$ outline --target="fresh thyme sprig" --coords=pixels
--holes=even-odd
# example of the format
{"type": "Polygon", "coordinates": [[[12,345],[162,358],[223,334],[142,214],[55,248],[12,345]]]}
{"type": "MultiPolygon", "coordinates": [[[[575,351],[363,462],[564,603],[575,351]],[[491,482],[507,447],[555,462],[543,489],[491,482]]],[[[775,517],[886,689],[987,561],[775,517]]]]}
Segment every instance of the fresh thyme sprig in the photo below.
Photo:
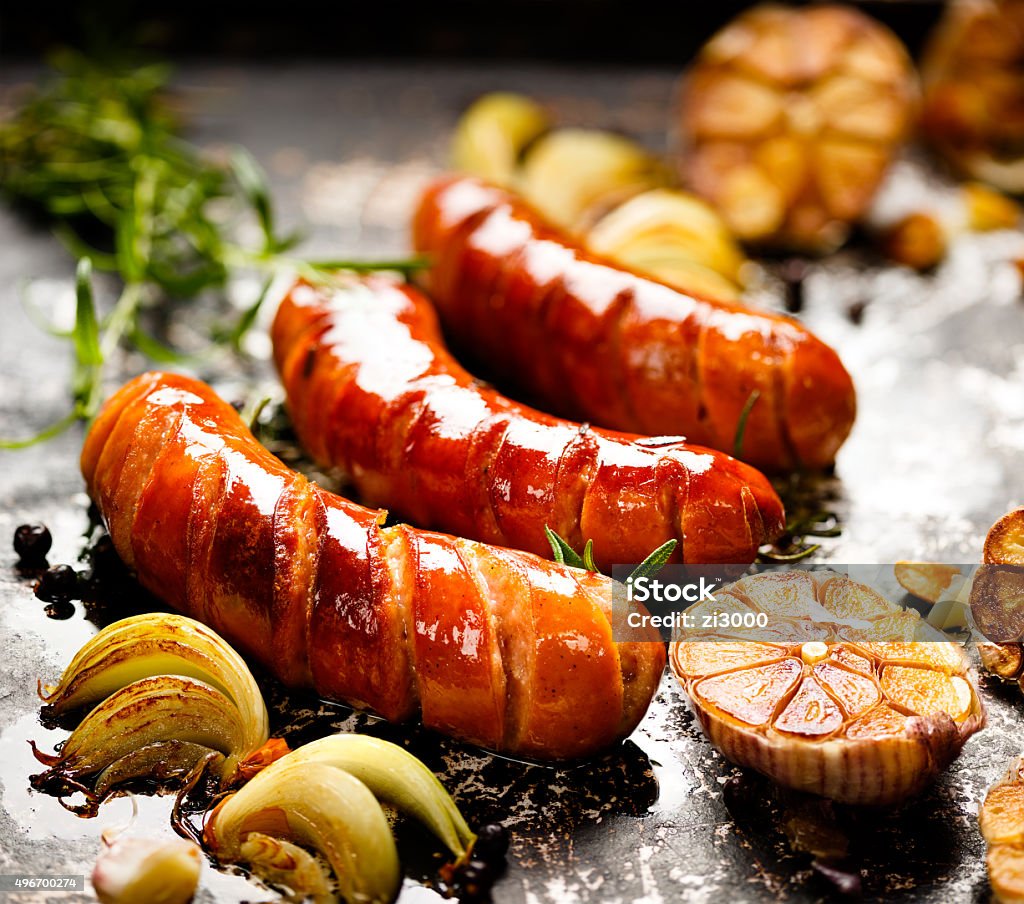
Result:
{"type": "Polygon", "coordinates": [[[210,335],[212,347],[240,351],[245,334],[254,325],[276,274],[288,270],[313,281],[330,281],[337,270],[396,270],[405,274],[424,265],[421,259],[373,262],[307,260],[289,254],[301,237],[280,233],[266,176],[248,152],[237,148],[227,162],[214,160],[181,137],[181,121],[166,87],[170,71],[162,65],[122,68],[98,65],[76,55],[65,54],[56,61],[53,79],[29,96],[13,114],[0,122],[0,189],[7,198],[48,218],[61,241],[78,259],[76,325],[70,336],[76,357],[70,413],[32,438],[0,442],[0,448],[22,448],[51,438],[77,421],[93,418],[102,399],[103,369],[120,346],[131,348],[159,363],[182,363],[190,358],[160,341],[145,330],[143,312],[159,306],[191,301],[205,293],[222,291],[232,277],[243,271],[264,273],[259,292],[233,323],[216,325],[210,335]],[[123,285],[108,315],[98,319],[90,279],[91,269],[117,273],[123,285]],[[238,242],[239,225],[247,219],[257,224],[260,237],[254,248],[238,242]]]}

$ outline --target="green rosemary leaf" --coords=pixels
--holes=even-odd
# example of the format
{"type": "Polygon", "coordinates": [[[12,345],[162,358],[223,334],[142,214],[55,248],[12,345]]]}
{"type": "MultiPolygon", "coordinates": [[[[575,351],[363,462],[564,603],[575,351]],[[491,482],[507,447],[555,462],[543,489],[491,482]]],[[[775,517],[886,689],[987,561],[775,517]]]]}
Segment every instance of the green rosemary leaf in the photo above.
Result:
{"type": "Polygon", "coordinates": [[[72,393],[75,405],[72,414],[76,417],[88,419],[94,415],[100,403],[101,379],[104,356],[101,346],[91,279],[92,267],[89,258],[81,258],[78,263],[76,274],[76,318],[72,338],[75,357],[72,379],[72,393]]]}
{"type": "Polygon", "coordinates": [[[559,564],[567,565],[571,567],[586,568],[584,561],[567,542],[545,524],[545,534],[552,548],[554,560],[559,564]]]}
{"type": "Polygon", "coordinates": [[[274,282],[274,276],[269,276],[264,281],[256,300],[248,307],[244,309],[233,326],[223,334],[223,339],[231,345],[236,351],[240,351],[242,341],[254,324],[274,282]]]}
{"type": "Polygon", "coordinates": [[[672,539],[663,544],[650,553],[645,560],[634,569],[627,580],[633,580],[654,575],[666,564],[678,544],[677,539],[672,539]]]}
{"type": "Polygon", "coordinates": [[[733,443],[733,456],[736,458],[742,458],[743,444],[747,423],[752,410],[761,395],[759,389],[753,389],[740,414],[737,425],[733,443]]]}
{"type": "MultiPolygon", "coordinates": [[[[55,70],[0,121],[0,194],[47,215],[58,237],[75,257],[118,275],[124,284],[111,312],[98,324],[87,268],[79,271],[76,327],[66,335],[75,349],[71,419],[93,417],[101,400],[104,364],[122,344],[139,350],[155,361],[180,363],[182,355],[148,335],[139,322],[142,309],[180,305],[222,288],[240,272],[261,272],[267,278],[259,297],[230,328],[214,331],[210,342],[238,351],[242,338],[256,321],[274,275],[287,271],[326,281],[334,268],[360,272],[394,270],[408,274],[426,265],[423,258],[388,261],[307,261],[285,255],[302,237],[297,231],[277,237],[273,200],[266,175],[248,152],[238,148],[227,165],[214,161],[182,137],[181,124],[165,91],[170,71],[165,65],[125,68],[101,66],[69,51],[55,58],[55,70]],[[263,235],[256,248],[240,244],[234,224],[242,211],[253,212],[263,235]]],[[[32,309],[31,314],[47,332],[56,334],[52,325],[32,309]]]]}
{"type": "Polygon", "coordinates": [[[90,259],[86,257],[79,260],[76,272],[76,319],[73,334],[73,340],[77,360],[81,365],[88,366],[100,365],[104,362],[99,340],[99,330],[97,320],[91,279],[92,273],[92,265],[90,259]]]}
{"type": "Polygon", "coordinates": [[[32,299],[28,289],[30,284],[30,280],[20,280],[17,290],[18,298],[26,314],[36,327],[54,338],[71,340],[74,331],[57,327],[32,299]]]}
{"type": "Polygon", "coordinates": [[[130,209],[123,212],[119,220],[115,235],[117,269],[126,282],[140,282],[144,276],[145,262],[139,259],[136,240],[137,224],[134,211],[130,209]]]}
{"type": "Polygon", "coordinates": [[[587,539],[582,556],[583,565],[588,571],[595,572],[599,571],[593,559],[593,539],[587,539]]]}
{"type": "Polygon", "coordinates": [[[784,564],[799,561],[810,556],[820,548],[822,544],[812,544],[801,549],[794,553],[777,553],[769,551],[759,553],[757,561],[768,564],[784,564]]]}
{"type": "Polygon", "coordinates": [[[155,363],[180,365],[194,363],[195,357],[178,351],[163,343],[148,333],[136,323],[132,327],[129,334],[132,343],[138,351],[155,363]]]}
{"type": "Polygon", "coordinates": [[[231,163],[233,173],[247,200],[255,212],[263,234],[265,251],[278,250],[274,232],[274,214],[270,191],[265,172],[247,150],[237,146],[232,152],[231,163]]]}
{"type": "Polygon", "coordinates": [[[430,263],[429,257],[422,255],[404,259],[387,260],[375,261],[329,260],[315,260],[306,262],[311,269],[328,273],[340,270],[346,270],[354,272],[394,271],[406,274],[410,274],[428,267],[430,263]]]}
{"type": "Polygon", "coordinates": [[[71,411],[58,421],[30,437],[12,440],[0,438],[0,450],[16,451],[26,449],[50,440],[63,433],[81,418],[80,412],[77,406],[71,411]]]}
{"type": "Polygon", "coordinates": [[[255,400],[248,405],[240,413],[241,418],[249,428],[251,432],[255,432],[259,423],[259,418],[263,411],[271,403],[271,398],[266,395],[255,400]]]}

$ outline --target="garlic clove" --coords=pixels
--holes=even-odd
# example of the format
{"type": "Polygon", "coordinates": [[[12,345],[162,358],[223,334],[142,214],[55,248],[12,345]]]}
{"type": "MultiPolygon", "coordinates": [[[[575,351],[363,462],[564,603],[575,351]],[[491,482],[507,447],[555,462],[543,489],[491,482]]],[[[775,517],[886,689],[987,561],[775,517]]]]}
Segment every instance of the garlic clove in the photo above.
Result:
{"type": "Polygon", "coordinates": [[[116,841],[102,851],[97,860],[91,878],[94,889],[101,904],[187,904],[193,897],[198,886],[203,857],[197,845],[183,839],[150,839],[124,838],[116,841]]]}

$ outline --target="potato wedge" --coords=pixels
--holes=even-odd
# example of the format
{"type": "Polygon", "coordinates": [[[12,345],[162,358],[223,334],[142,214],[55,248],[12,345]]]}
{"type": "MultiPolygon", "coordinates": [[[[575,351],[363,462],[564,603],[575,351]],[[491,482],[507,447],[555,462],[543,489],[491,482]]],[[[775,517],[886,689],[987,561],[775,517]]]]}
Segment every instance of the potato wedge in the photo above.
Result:
{"type": "Polygon", "coordinates": [[[959,567],[951,565],[900,561],[894,567],[896,579],[905,590],[923,601],[934,604],[950,589],[956,577],[962,573],[959,567]]]}
{"type": "Polygon", "coordinates": [[[1017,904],[1024,901],[1024,764],[1019,758],[1012,763],[1005,776],[989,789],[979,811],[979,828],[988,846],[986,861],[994,899],[1002,904],[1017,904]]]}
{"type": "Polygon", "coordinates": [[[983,561],[987,564],[1010,565],[1024,565],[1024,507],[1019,507],[1005,514],[994,523],[987,534],[983,549],[983,561]]]}

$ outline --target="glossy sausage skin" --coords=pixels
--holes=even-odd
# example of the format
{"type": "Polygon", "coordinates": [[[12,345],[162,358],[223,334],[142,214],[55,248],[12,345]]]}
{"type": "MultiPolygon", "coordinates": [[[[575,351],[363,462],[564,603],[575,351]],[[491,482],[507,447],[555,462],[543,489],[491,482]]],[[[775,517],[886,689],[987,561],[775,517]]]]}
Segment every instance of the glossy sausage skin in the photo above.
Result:
{"type": "Polygon", "coordinates": [[[367,504],[383,506],[416,524],[487,542],[551,556],[544,529],[547,524],[579,550],[592,538],[596,560],[603,566],[638,563],[666,540],[678,538],[677,559],[695,563],[750,563],[761,545],[777,536],[784,526],[781,502],[767,480],[758,471],[724,454],[682,443],[678,438],[645,438],[584,427],[519,405],[471,377],[446,350],[434,310],[421,292],[381,276],[370,276],[330,289],[299,282],[280,304],[272,329],[275,357],[287,394],[289,410],[300,440],[318,462],[346,472],[367,504]]]}
{"type": "Polygon", "coordinates": [[[418,715],[432,729],[493,749],[534,758],[555,759],[586,756],[630,734],[646,710],[665,666],[665,650],[654,634],[631,635],[637,642],[612,642],[610,580],[517,552],[403,526],[381,527],[382,515],[327,492],[288,468],[256,442],[233,409],[199,381],[162,373],[148,373],[130,382],[107,402],[88,433],[81,460],[83,475],[121,557],[135,570],[142,584],[179,610],[206,623],[290,685],[311,685],[323,696],[373,710],[395,722],[418,715]]]}
{"type": "Polygon", "coordinates": [[[731,451],[741,413],[755,389],[760,393],[746,425],[743,458],[768,471],[828,467],[851,429],[855,413],[854,385],[835,352],[790,318],[733,303],[693,297],[583,251],[553,229],[513,194],[467,177],[448,177],[429,186],[420,203],[413,226],[415,247],[432,259],[424,282],[438,307],[448,338],[475,363],[484,363],[486,375],[518,386],[555,413],[642,435],[679,434],[698,444],[731,451]]]}

